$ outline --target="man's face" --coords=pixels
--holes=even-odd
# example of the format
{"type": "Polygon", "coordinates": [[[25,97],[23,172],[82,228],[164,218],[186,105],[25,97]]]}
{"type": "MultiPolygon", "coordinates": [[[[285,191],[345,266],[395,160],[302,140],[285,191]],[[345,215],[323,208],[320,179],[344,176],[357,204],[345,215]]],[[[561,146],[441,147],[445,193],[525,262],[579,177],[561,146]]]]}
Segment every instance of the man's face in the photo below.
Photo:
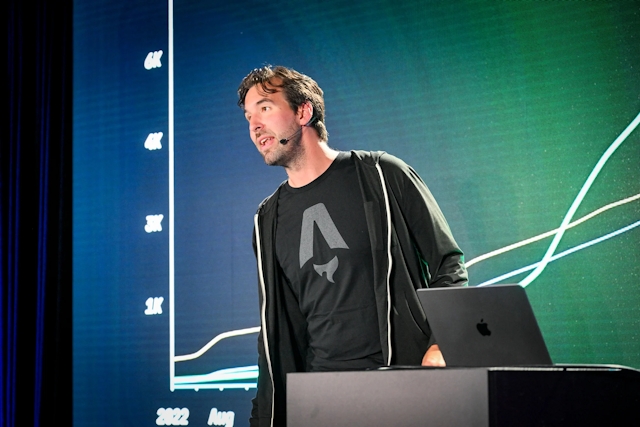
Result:
{"type": "Polygon", "coordinates": [[[300,127],[295,113],[289,105],[283,93],[279,90],[274,93],[265,93],[257,83],[246,94],[244,106],[246,118],[249,124],[250,137],[268,165],[289,166],[301,153],[300,137],[299,133],[300,127]],[[280,144],[280,139],[287,139],[294,136],[287,144],[280,144]]]}

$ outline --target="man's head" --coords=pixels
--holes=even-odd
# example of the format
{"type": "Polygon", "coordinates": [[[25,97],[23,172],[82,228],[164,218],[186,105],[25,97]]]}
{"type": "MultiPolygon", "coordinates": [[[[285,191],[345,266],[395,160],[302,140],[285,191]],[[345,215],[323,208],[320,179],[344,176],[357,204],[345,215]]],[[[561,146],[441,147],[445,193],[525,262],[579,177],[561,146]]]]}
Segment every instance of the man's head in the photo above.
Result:
{"type": "Polygon", "coordinates": [[[328,141],[328,133],[325,124],[325,109],[323,91],[313,79],[292,69],[281,66],[266,66],[251,71],[242,81],[238,89],[239,100],[238,105],[243,109],[247,93],[253,86],[258,85],[260,90],[265,93],[274,93],[278,91],[282,92],[289,105],[294,112],[305,103],[310,103],[313,109],[313,115],[309,124],[316,130],[321,141],[328,141]]]}

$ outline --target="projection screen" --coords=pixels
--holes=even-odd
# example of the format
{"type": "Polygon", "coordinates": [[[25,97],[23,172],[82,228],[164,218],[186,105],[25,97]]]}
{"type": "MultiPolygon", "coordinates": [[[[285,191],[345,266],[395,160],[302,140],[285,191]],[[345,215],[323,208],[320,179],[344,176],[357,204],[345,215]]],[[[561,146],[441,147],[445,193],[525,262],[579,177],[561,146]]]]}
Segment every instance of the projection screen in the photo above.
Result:
{"type": "Polygon", "coordinates": [[[640,369],[640,131],[640,10],[632,2],[420,1],[227,2],[170,0],[166,3],[143,0],[76,0],[74,6],[73,368],[74,426],[150,425],[247,425],[257,375],[258,283],[251,241],[255,209],[287,176],[281,168],[266,166],[251,142],[242,110],[236,105],[238,84],[250,70],[268,64],[289,66],[314,78],[324,90],[330,146],[340,150],[385,150],[413,166],[433,192],[466,258],[471,287],[515,282],[524,285],[555,363],[619,364],[640,369]]]}

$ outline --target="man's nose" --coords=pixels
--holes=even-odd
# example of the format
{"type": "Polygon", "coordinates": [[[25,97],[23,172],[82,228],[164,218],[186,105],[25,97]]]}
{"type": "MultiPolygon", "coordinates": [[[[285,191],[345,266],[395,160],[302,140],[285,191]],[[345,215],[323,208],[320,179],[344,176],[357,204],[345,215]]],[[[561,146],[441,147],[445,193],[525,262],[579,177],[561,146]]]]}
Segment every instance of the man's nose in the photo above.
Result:
{"type": "Polygon", "coordinates": [[[261,122],[257,119],[251,118],[249,125],[250,125],[250,131],[255,132],[259,131],[262,127],[262,126],[261,122]]]}

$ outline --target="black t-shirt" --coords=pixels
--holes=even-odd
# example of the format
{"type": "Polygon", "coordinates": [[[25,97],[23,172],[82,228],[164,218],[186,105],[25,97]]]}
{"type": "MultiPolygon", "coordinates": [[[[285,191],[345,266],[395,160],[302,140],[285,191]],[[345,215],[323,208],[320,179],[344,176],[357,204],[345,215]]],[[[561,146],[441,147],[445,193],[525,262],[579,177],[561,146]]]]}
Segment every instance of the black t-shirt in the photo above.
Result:
{"type": "Polygon", "coordinates": [[[373,285],[372,253],[366,222],[362,198],[354,164],[347,152],[341,152],[328,169],[312,183],[300,188],[292,188],[287,183],[279,193],[276,239],[276,256],[291,288],[298,299],[301,311],[307,317],[310,348],[312,352],[311,371],[360,369],[382,365],[381,347],[373,285]]]}

